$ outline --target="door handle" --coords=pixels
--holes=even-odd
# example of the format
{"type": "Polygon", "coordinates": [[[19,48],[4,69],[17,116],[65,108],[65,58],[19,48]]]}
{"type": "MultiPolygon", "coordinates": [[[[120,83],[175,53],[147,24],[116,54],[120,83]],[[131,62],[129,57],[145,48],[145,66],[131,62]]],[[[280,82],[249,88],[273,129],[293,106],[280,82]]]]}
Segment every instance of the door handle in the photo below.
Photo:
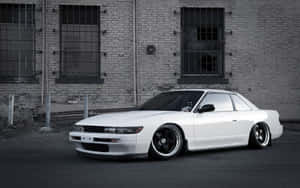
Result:
{"type": "Polygon", "coordinates": [[[239,120],[232,120],[233,122],[237,122],[239,120]]]}

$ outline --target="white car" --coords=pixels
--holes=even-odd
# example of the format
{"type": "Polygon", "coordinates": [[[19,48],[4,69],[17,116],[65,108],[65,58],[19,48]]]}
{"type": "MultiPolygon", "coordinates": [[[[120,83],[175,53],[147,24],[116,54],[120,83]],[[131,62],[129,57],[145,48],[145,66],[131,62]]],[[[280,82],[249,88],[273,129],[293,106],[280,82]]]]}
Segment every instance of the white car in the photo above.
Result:
{"type": "Polygon", "coordinates": [[[176,90],[162,93],[154,97],[141,106],[138,110],[126,112],[119,112],[102,114],[79,121],[75,125],[75,130],[69,133],[69,139],[75,144],[75,148],[77,152],[97,155],[118,156],[147,154],[151,157],[161,159],[167,159],[176,156],[182,151],[188,151],[249,145],[258,148],[264,148],[271,144],[271,140],[278,138],[283,134],[283,127],[279,121],[279,115],[277,111],[269,110],[263,110],[258,108],[243,96],[235,92],[221,90],[201,89],[186,89],[184,90],[176,90]]]}

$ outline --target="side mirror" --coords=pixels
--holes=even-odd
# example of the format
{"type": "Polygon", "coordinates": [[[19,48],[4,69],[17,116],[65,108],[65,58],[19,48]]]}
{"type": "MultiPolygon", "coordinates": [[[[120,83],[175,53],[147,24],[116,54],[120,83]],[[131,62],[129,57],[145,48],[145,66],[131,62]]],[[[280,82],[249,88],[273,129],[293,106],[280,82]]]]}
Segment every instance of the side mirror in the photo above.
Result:
{"type": "Polygon", "coordinates": [[[214,105],[210,104],[207,104],[203,106],[199,109],[198,108],[198,113],[210,112],[215,110],[215,109],[214,105]]]}

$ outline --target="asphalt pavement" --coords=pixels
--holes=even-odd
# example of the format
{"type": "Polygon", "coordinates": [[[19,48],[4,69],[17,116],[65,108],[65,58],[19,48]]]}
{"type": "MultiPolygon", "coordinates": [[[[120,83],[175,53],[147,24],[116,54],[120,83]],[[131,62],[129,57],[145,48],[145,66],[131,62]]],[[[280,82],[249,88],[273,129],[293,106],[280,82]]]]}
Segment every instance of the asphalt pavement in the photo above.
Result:
{"type": "Polygon", "coordinates": [[[6,188],[25,187],[32,188],[63,187],[82,188],[91,187],[95,188],[118,187],[137,187],[141,188],[148,187],[208,187],[206,188],[219,187],[300,187],[300,131],[294,130],[286,130],[281,138],[273,142],[273,145],[263,150],[250,149],[246,147],[219,150],[203,151],[188,153],[171,160],[165,161],[153,161],[146,159],[128,159],[124,160],[96,159],[84,158],[77,155],[68,141],[67,131],[63,131],[56,133],[42,134],[34,132],[0,141],[0,188],[6,188]]]}

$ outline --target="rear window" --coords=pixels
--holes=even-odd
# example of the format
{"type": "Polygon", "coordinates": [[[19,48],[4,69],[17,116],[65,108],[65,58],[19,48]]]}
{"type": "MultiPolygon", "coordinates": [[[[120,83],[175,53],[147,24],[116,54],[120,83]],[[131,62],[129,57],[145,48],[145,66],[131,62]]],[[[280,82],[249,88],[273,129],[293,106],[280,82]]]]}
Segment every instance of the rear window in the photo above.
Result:
{"type": "Polygon", "coordinates": [[[244,103],[244,99],[243,101],[239,96],[235,95],[232,95],[232,99],[235,105],[236,110],[239,111],[247,111],[251,109],[246,103],[245,101],[244,103]]]}

